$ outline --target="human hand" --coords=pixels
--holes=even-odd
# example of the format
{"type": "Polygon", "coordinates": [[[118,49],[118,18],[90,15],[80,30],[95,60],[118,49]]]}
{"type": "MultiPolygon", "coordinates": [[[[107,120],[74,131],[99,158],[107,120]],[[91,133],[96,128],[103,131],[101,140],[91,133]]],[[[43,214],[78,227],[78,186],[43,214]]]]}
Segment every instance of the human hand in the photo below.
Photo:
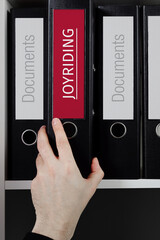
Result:
{"type": "Polygon", "coordinates": [[[36,159],[37,174],[31,184],[32,199],[36,213],[36,222],[32,232],[43,235],[55,240],[70,240],[74,233],[78,221],[82,212],[95,192],[97,187],[104,175],[97,158],[93,158],[91,166],[91,172],[87,179],[83,178],[74,159],[71,148],[66,135],[64,131],[63,126],[60,120],[56,118],[52,120],[52,125],[56,139],[56,143],[59,155],[59,157],[56,157],[49,143],[46,131],[45,126],[41,127],[38,133],[37,146],[39,153],[36,159]]]}

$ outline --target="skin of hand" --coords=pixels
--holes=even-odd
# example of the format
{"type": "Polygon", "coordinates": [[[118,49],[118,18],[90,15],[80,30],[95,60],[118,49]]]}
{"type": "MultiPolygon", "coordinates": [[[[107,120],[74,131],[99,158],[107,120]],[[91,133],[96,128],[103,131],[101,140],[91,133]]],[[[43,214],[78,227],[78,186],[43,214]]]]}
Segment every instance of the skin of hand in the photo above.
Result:
{"type": "Polygon", "coordinates": [[[32,199],[36,214],[36,220],[35,225],[32,231],[33,233],[37,233],[48,237],[55,240],[70,240],[74,233],[78,221],[82,212],[95,192],[98,185],[104,176],[104,173],[100,166],[97,158],[92,158],[91,171],[87,179],[83,178],[73,156],[71,148],[61,122],[57,117],[52,120],[52,125],[55,135],[59,157],[56,157],[50,145],[46,131],[46,127],[42,126],[38,131],[37,146],[39,152],[36,160],[37,174],[31,183],[31,189],[32,199]]]}

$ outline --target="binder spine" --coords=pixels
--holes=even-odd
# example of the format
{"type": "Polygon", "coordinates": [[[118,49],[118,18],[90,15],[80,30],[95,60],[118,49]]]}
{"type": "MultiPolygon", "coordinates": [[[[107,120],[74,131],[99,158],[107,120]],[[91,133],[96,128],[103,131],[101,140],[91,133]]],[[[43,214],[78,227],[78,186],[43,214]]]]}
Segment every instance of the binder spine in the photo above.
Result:
{"type": "Polygon", "coordinates": [[[146,126],[147,104],[148,101],[147,100],[148,93],[146,81],[148,74],[148,61],[145,60],[148,59],[148,48],[146,43],[148,38],[147,27],[146,16],[145,11],[145,7],[143,7],[143,178],[145,178],[147,174],[146,153],[146,126]]]}
{"type": "Polygon", "coordinates": [[[89,51],[90,55],[88,56],[90,57],[89,61],[89,65],[90,77],[91,81],[90,82],[90,86],[89,91],[90,91],[89,95],[91,96],[89,100],[89,108],[90,116],[91,120],[90,120],[91,144],[91,155],[93,157],[91,158],[96,157],[96,148],[94,144],[94,138],[96,137],[95,132],[94,126],[95,118],[94,96],[95,86],[95,71],[96,73],[95,64],[95,26],[95,6],[93,2],[93,1],[90,0],[90,11],[89,15],[90,17],[89,22],[90,24],[89,29],[90,27],[89,51]]]}
{"type": "Polygon", "coordinates": [[[11,59],[11,74],[8,83],[8,92],[10,93],[8,96],[8,108],[11,112],[8,112],[8,126],[9,124],[8,141],[9,152],[8,157],[8,179],[13,180],[32,180],[36,174],[35,160],[38,153],[36,144],[38,131],[41,126],[45,124],[46,125],[47,108],[46,101],[47,99],[46,90],[47,68],[47,57],[46,53],[47,45],[47,37],[46,33],[47,29],[47,20],[46,9],[34,9],[11,9],[11,32],[12,36],[10,40],[11,41],[11,47],[9,55],[11,59]]]}
{"type": "Polygon", "coordinates": [[[90,50],[92,45],[90,22],[90,18],[89,1],[76,2],[71,0],[69,1],[54,1],[50,0],[48,5],[49,23],[49,50],[48,54],[49,62],[49,83],[48,87],[49,103],[49,116],[47,129],[49,137],[49,139],[54,151],[58,154],[55,143],[55,139],[51,124],[52,118],[56,117],[60,118],[62,122],[70,143],[77,164],[83,176],[87,177],[90,171],[90,165],[92,153],[91,151],[92,145],[92,110],[93,106],[92,99],[92,77],[91,54],[90,50]],[[66,88],[66,82],[70,83],[66,88]],[[70,34],[70,39],[67,44],[67,38],[68,40],[70,34]],[[68,79],[66,74],[68,70],[68,79]],[[66,47],[70,45],[70,49],[66,47]]]}
{"type": "Polygon", "coordinates": [[[160,23],[160,6],[144,6],[143,9],[143,87],[144,91],[143,98],[143,104],[144,108],[143,112],[144,116],[143,121],[144,126],[143,129],[143,140],[144,138],[143,147],[143,177],[151,179],[160,179],[160,159],[159,161],[160,152],[159,143],[160,145],[159,124],[160,120],[159,101],[159,80],[158,82],[159,76],[159,65],[157,60],[159,56],[160,51],[159,44],[159,40],[160,33],[159,29],[160,23]]]}
{"type": "MultiPolygon", "coordinates": [[[[140,177],[140,109],[140,92],[139,46],[139,6],[98,6],[96,13],[96,59],[96,67],[97,71],[96,76],[96,88],[99,98],[95,104],[96,113],[95,111],[97,132],[96,143],[97,147],[96,150],[102,166],[105,172],[105,178],[114,179],[135,179],[140,177]],[[112,35],[116,37],[115,42],[119,42],[119,46],[117,45],[114,49],[120,49],[119,54],[118,55],[114,54],[117,58],[114,63],[123,61],[121,52],[126,51],[125,56],[126,56],[128,65],[124,69],[124,76],[127,76],[129,89],[126,84],[120,86],[122,91],[125,87],[128,93],[124,91],[124,95],[120,93],[120,87],[117,85],[118,90],[114,97],[125,98],[128,99],[126,103],[126,107],[122,108],[120,104],[118,109],[114,103],[119,99],[112,99],[113,96],[110,96],[110,92],[116,87],[111,82],[113,70],[115,66],[110,66],[113,61],[113,54],[112,54],[114,39],[111,39],[112,35]],[[124,48],[124,38],[129,39],[124,48]],[[122,33],[121,35],[119,29],[121,29],[122,33]],[[129,57],[133,55],[133,59],[129,57]],[[129,97],[127,98],[127,93],[129,97]],[[131,30],[132,27],[133,33],[131,30]]],[[[125,80],[121,78],[121,83],[125,80]]]]}

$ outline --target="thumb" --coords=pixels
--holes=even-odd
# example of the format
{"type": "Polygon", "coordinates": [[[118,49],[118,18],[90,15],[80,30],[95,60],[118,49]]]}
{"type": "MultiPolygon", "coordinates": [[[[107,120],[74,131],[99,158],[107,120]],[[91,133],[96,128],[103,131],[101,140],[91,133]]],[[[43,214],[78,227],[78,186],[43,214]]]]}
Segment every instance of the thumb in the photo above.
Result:
{"type": "Polygon", "coordinates": [[[97,158],[93,158],[92,161],[91,168],[91,172],[88,177],[87,179],[93,187],[94,188],[96,189],[98,185],[104,176],[104,173],[102,169],[99,164],[99,162],[97,158]]]}

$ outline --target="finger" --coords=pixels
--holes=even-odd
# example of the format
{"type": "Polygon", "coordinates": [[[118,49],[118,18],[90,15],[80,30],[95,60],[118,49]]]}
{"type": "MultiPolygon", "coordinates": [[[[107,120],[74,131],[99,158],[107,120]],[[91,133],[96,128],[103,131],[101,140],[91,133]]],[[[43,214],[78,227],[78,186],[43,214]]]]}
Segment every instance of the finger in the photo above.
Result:
{"type": "Polygon", "coordinates": [[[37,145],[38,150],[44,161],[48,162],[53,161],[57,159],[50,145],[46,131],[46,130],[45,126],[42,126],[39,130],[38,132],[37,145]]]}
{"type": "Polygon", "coordinates": [[[91,166],[91,172],[88,177],[87,179],[89,183],[89,184],[91,187],[91,191],[93,191],[93,193],[96,189],[98,185],[101,181],[104,176],[104,173],[102,169],[99,164],[99,162],[97,158],[93,158],[91,166]]]}
{"type": "Polygon", "coordinates": [[[39,152],[36,159],[36,164],[37,172],[42,171],[42,169],[44,166],[44,162],[39,152]]]}
{"type": "Polygon", "coordinates": [[[54,118],[52,121],[52,125],[54,133],[55,133],[56,143],[60,159],[63,161],[65,158],[65,162],[67,158],[69,160],[74,158],[73,157],[73,156],[71,148],[67,137],[62,124],[60,120],[58,118],[54,118]]]}

